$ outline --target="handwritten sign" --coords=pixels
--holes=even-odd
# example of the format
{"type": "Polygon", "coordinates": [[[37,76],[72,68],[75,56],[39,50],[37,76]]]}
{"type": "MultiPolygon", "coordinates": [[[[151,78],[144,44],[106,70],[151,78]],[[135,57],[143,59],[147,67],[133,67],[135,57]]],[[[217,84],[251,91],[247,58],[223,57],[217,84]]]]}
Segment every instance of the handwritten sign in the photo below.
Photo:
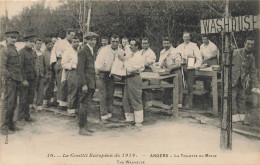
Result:
{"type": "Polygon", "coordinates": [[[241,16],[229,18],[230,19],[224,18],[210,19],[202,20],[200,21],[201,27],[201,34],[218,33],[219,33],[223,30],[226,32],[231,32],[246,31],[253,30],[257,28],[258,28],[257,21],[257,16],[249,15],[245,15],[247,16],[241,16]]]}

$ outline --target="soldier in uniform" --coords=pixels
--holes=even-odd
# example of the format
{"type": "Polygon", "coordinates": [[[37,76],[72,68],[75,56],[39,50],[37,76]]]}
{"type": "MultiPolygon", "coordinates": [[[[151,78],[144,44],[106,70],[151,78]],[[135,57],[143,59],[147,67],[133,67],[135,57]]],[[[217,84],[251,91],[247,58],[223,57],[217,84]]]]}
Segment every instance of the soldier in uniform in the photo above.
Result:
{"type": "Polygon", "coordinates": [[[22,74],[23,78],[23,82],[20,93],[19,97],[19,101],[18,122],[21,126],[26,124],[26,122],[31,122],[32,120],[30,116],[29,109],[29,105],[34,103],[33,102],[35,93],[36,79],[36,60],[37,56],[35,51],[33,50],[34,44],[35,46],[36,35],[31,35],[24,37],[25,43],[25,47],[23,48],[19,51],[19,55],[21,59],[22,74]]]}
{"type": "Polygon", "coordinates": [[[44,76],[46,76],[45,75],[44,71],[45,73],[44,58],[41,50],[42,44],[42,40],[38,38],[37,40],[36,38],[35,51],[37,56],[36,61],[36,77],[37,75],[36,82],[35,100],[36,108],[38,110],[42,110],[42,107],[44,95],[44,84],[46,80],[44,76]]]}
{"type": "Polygon", "coordinates": [[[245,101],[245,89],[249,87],[249,83],[251,82],[253,88],[258,88],[258,82],[256,74],[255,61],[253,54],[254,43],[255,43],[253,38],[249,37],[248,37],[245,42],[245,47],[234,51],[233,59],[232,74],[232,104],[233,102],[232,111],[232,121],[235,122],[241,121],[245,124],[249,124],[248,117],[250,116],[248,111],[246,110],[245,101]]]}
{"type": "Polygon", "coordinates": [[[79,93],[79,110],[78,114],[79,124],[79,134],[84,135],[90,136],[92,131],[88,128],[86,123],[87,111],[91,109],[91,105],[96,86],[96,83],[94,63],[96,56],[94,50],[95,45],[96,47],[96,43],[98,35],[96,33],[92,32],[87,32],[84,38],[86,40],[87,44],[79,51],[78,56],[78,62],[77,66],[76,71],[78,78],[78,87],[82,89],[79,93]]]}
{"type": "MultiPolygon", "coordinates": [[[[142,51],[141,49],[142,56],[144,59],[145,64],[145,68],[143,72],[152,72],[151,66],[155,63],[156,60],[156,56],[154,52],[150,47],[148,38],[142,38],[142,51]]],[[[150,109],[152,97],[152,92],[154,92],[150,89],[146,89],[144,90],[143,91],[143,97],[142,95],[144,109],[149,111],[150,109]]]]}
{"type": "Polygon", "coordinates": [[[3,106],[1,114],[1,133],[4,134],[10,134],[20,129],[14,124],[13,119],[14,113],[16,106],[19,89],[23,79],[22,76],[22,70],[18,53],[15,46],[15,43],[20,32],[16,31],[10,31],[5,33],[6,37],[6,47],[1,48],[0,55],[0,77],[2,78],[3,82],[4,97],[3,100],[3,106]]]}
{"type": "Polygon", "coordinates": [[[199,49],[196,43],[191,42],[191,37],[189,32],[184,32],[183,35],[183,40],[184,42],[178,46],[177,47],[177,53],[181,54],[182,60],[186,65],[184,67],[184,76],[186,80],[187,88],[187,94],[185,100],[184,100],[186,104],[185,108],[187,109],[191,109],[193,104],[193,95],[192,90],[193,92],[193,86],[195,82],[194,78],[195,70],[196,69],[198,69],[201,65],[202,61],[202,57],[199,49]],[[188,66],[190,59],[194,59],[195,62],[193,66],[188,66]]]}
{"type": "MultiPolygon", "coordinates": [[[[182,108],[182,77],[180,68],[181,62],[181,58],[180,54],[178,54],[176,50],[172,45],[170,40],[168,37],[164,37],[163,40],[163,45],[164,49],[160,52],[160,56],[159,61],[157,64],[158,65],[162,68],[165,68],[166,71],[170,71],[171,73],[178,74],[178,80],[179,96],[178,101],[179,99],[178,106],[180,108],[182,108]]],[[[164,103],[168,104],[172,104],[172,89],[165,89],[164,96],[164,103]]],[[[169,83],[173,83],[173,79],[172,78],[165,80],[169,83]]]]}
{"type": "Polygon", "coordinates": [[[137,39],[132,39],[130,42],[131,51],[134,53],[129,57],[125,56],[118,56],[119,59],[124,62],[124,65],[126,69],[126,77],[124,89],[123,100],[123,106],[125,113],[126,122],[135,122],[135,126],[140,127],[142,126],[143,119],[143,115],[142,94],[142,79],[140,75],[140,74],[144,69],[144,59],[140,51],[141,47],[141,41],[137,39]]]}
{"type": "Polygon", "coordinates": [[[43,56],[44,68],[45,69],[44,74],[45,74],[44,76],[46,80],[45,80],[43,93],[44,93],[43,107],[48,107],[48,105],[54,104],[54,90],[55,74],[53,69],[51,65],[50,64],[50,60],[51,52],[53,45],[53,43],[51,39],[49,38],[48,37],[45,41],[46,48],[45,49],[43,52],[43,56]]]}
{"type": "Polygon", "coordinates": [[[107,120],[112,117],[113,101],[113,97],[115,89],[115,83],[114,78],[111,74],[111,70],[113,63],[115,59],[119,54],[123,55],[124,51],[118,47],[119,43],[119,36],[115,35],[111,35],[111,44],[106,46],[98,53],[97,58],[95,62],[96,75],[97,79],[97,84],[98,92],[100,100],[100,108],[101,120],[103,124],[107,123],[107,120]]]}

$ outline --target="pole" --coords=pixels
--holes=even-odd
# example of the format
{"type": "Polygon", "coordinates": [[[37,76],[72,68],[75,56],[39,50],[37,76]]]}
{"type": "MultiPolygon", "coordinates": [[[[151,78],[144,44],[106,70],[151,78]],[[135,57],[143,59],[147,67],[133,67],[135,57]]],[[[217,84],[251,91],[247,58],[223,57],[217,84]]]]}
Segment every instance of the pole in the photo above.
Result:
{"type": "MultiPolygon", "coordinates": [[[[231,150],[232,148],[232,92],[231,94],[232,85],[231,81],[232,81],[231,77],[232,65],[232,55],[230,49],[230,34],[224,31],[225,41],[224,55],[222,55],[222,77],[223,75],[222,84],[223,89],[222,94],[222,109],[223,111],[222,116],[221,127],[220,144],[220,148],[224,150],[231,150]]],[[[230,18],[229,7],[229,0],[226,0],[225,5],[225,19],[229,19],[230,18]]]]}

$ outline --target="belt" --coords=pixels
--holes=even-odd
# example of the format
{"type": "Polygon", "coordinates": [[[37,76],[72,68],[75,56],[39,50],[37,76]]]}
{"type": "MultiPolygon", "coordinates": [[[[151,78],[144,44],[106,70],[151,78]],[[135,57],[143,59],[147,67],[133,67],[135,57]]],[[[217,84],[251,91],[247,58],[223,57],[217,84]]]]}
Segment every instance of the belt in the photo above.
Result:
{"type": "Polygon", "coordinates": [[[76,70],[74,69],[76,68],[72,68],[69,70],[70,69],[65,69],[65,71],[70,71],[76,70]]]}
{"type": "Polygon", "coordinates": [[[141,74],[139,73],[133,73],[129,75],[124,76],[126,77],[124,78],[130,78],[141,74]]]}
{"type": "Polygon", "coordinates": [[[105,73],[110,74],[110,71],[100,71],[100,73],[105,73]]]}

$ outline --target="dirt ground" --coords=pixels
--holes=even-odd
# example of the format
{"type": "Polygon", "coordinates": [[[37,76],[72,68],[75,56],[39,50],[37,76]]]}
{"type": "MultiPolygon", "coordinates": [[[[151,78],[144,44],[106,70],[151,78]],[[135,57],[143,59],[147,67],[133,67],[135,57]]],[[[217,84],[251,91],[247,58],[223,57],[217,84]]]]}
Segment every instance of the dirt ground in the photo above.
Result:
{"type": "MultiPolygon", "coordinates": [[[[50,164],[60,165],[61,164],[67,164],[71,165],[78,164],[142,164],[239,164],[260,164],[260,140],[243,136],[239,134],[233,133],[233,147],[232,151],[220,151],[220,129],[214,126],[206,124],[199,124],[196,120],[189,118],[183,118],[175,119],[164,113],[146,112],[144,125],[139,131],[130,125],[125,125],[121,123],[112,123],[105,125],[98,123],[98,106],[93,104],[93,109],[88,115],[89,126],[96,132],[91,136],[80,136],[78,133],[78,127],[76,118],[62,116],[51,112],[42,111],[40,112],[31,111],[32,116],[36,121],[23,127],[22,130],[14,134],[6,136],[0,135],[0,164],[6,165],[13,164],[25,165],[50,164]],[[207,158],[206,154],[212,155],[207,158]]],[[[122,109],[115,106],[114,112],[115,118],[123,120],[122,109]]]]}

